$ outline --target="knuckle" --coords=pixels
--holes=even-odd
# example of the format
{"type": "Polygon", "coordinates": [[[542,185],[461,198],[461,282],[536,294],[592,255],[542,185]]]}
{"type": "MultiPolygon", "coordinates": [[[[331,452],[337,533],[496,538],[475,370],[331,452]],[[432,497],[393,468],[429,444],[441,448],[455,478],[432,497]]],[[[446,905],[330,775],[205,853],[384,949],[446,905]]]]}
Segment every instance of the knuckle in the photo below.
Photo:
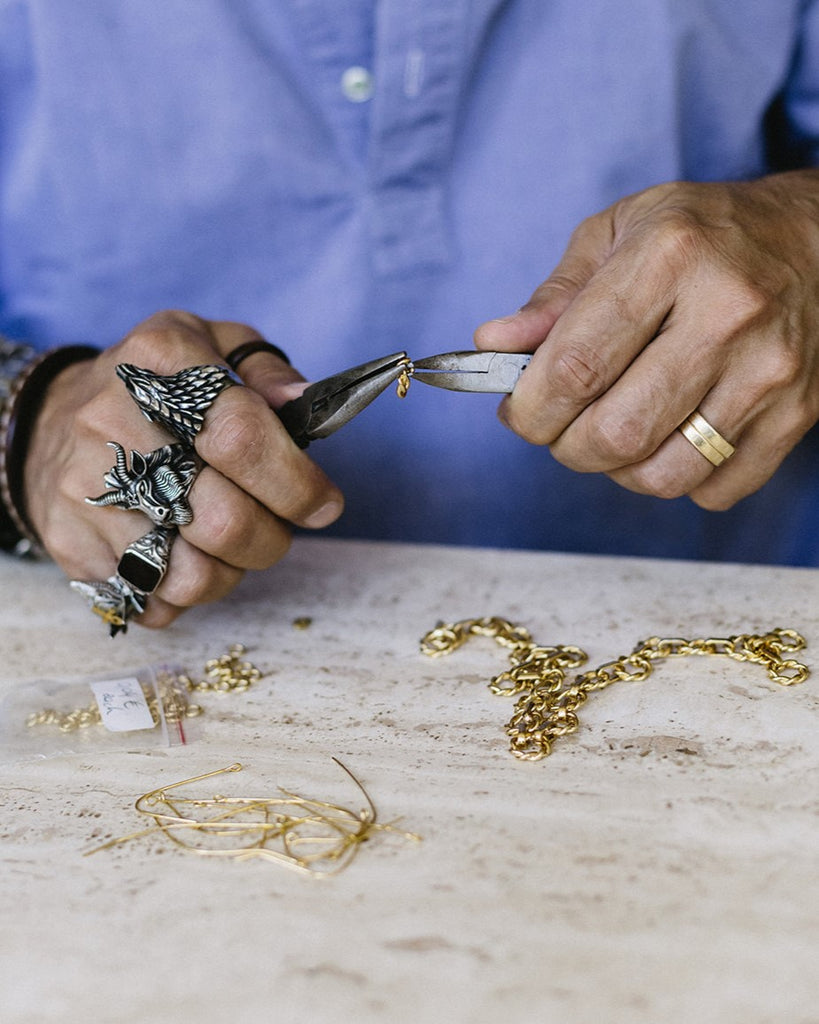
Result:
{"type": "MultiPolygon", "coordinates": [[[[248,402],[233,403],[228,407],[225,402],[215,406],[206,420],[203,434],[207,433],[207,442],[208,452],[213,452],[219,459],[249,468],[256,466],[263,457],[266,450],[268,435],[264,418],[259,414],[260,410],[248,402]]],[[[251,394],[242,397],[253,398],[251,394]]]]}
{"type": "Polygon", "coordinates": [[[243,569],[263,570],[270,567],[282,558],[289,549],[291,541],[290,532],[284,524],[270,516],[260,520],[258,507],[218,501],[196,509],[195,524],[197,537],[207,537],[206,546],[210,551],[228,563],[243,569]]]}
{"type": "Polygon", "coordinates": [[[611,238],[611,221],[608,211],[603,210],[590,215],[580,220],[571,232],[569,248],[585,249],[587,245],[595,243],[604,229],[611,238]]]}
{"type": "Polygon", "coordinates": [[[531,407],[522,405],[518,396],[512,395],[503,402],[499,410],[499,415],[503,423],[511,430],[525,441],[533,445],[542,446],[550,444],[555,440],[555,431],[547,428],[536,411],[532,412],[531,407]]]}
{"type": "Polygon", "coordinates": [[[776,457],[783,458],[817,421],[816,400],[808,401],[804,397],[795,401],[787,407],[779,411],[777,421],[777,431],[778,443],[771,446],[772,453],[776,457]]]}
{"type": "Polygon", "coordinates": [[[732,496],[716,491],[704,490],[703,493],[696,492],[692,492],[690,496],[692,501],[698,506],[707,511],[720,512],[729,510],[735,504],[738,499],[732,496]]]}
{"type": "Polygon", "coordinates": [[[774,303],[774,299],[770,291],[759,282],[744,275],[737,275],[724,280],[721,285],[722,314],[729,329],[738,332],[755,325],[769,313],[774,303]]]}
{"type": "Polygon", "coordinates": [[[591,445],[608,467],[619,467],[637,463],[648,457],[655,448],[647,431],[644,419],[624,415],[616,416],[596,416],[592,426],[591,445]]]}
{"type": "Polygon", "coordinates": [[[77,538],[74,531],[62,528],[60,524],[50,519],[40,531],[42,539],[50,556],[69,576],[84,579],[89,576],[89,568],[86,564],[86,557],[84,552],[78,552],[77,538]]]}
{"type": "Polygon", "coordinates": [[[209,558],[196,559],[196,564],[182,568],[176,568],[170,572],[157,592],[163,599],[178,608],[186,608],[218,600],[228,594],[242,580],[243,570],[225,564],[209,558]]]}
{"type": "Polygon", "coordinates": [[[797,383],[803,377],[805,366],[802,354],[793,346],[788,344],[784,338],[767,345],[764,350],[756,355],[753,366],[757,389],[762,393],[786,389],[797,383]]]}
{"type": "Polygon", "coordinates": [[[202,329],[204,322],[202,318],[186,310],[175,308],[166,308],[155,313],[137,325],[132,334],[155,330],[162,331],[179,331],[194,330],[198,331],[202,329]]]}
{"type": "Polygon", "coordinates": [[[78,407],[74,414],[73,428],[76,436],[83,439],[91,437],[95,438],[101,433],[106,431],[108,423],[112,419],[110,411],[110,398],[104,393],[99,393],[78,407]]]}
{"type": "Polygon", "coordinates": [[[184,310],[168,309],[155,314],[135,327],[123,340],[121,344],[127,351],[127,359],[139,365],[147,365],[156,372],[171,373],[187,364],[191,338],[202,335],[206,330],[205,322],[199,317],[184,310]]]}
{"type": "Polygon", "coordinates": [[[242,545],[251,534],[253,524],[250,517],[241,507],[237,507],[235,502],[220,502],[209,502],[204,508],[196,507],[195,516],[197,529],[207,536],[209,544],[214,550],[225,551],[240,550],[242,545]]]}
{"type": "Polygon", "coordinates": [[[664,460],[647,460],[633,469],[632,478],[642,492],[661,499],[670,500],[682,497],[688,493],[690,489],[688,481],[681,476],[674,466],[667,465],[664,460]]]}
{"type": "Polygon", "coordinates": [[[598,350],[591,346],[575,342],[566,346],[557,353],[551,373],[555,391],[567,393],[579,400],[587,403],[598,397],[605,391],[608,384],[608,373],[606,364],[598,350]]]}
{"type": "Polygon", "coordinates": [[[257,556],[251,568],[258,570],[264,570],[271,567],[287,555],[292,543],[292,535],[289,529],[283,528],[276,533],[275,543],[267,546],[261,555],[257,556]]]}
{"type": "Polygon", "coordinates": [[[152,370],[155,366],[158,372],[164,372],[166,359],[172,354],[168,351],[172,344],[172,340],[165,329],[158,326],[146,326],[133,331],[125,341],[123,346],[127,351],[127,360],[137,365],[148,365],[152,370]]]}
{"type": "Polygon", "coordinates": [[[652,221],[653,233],[652,244],[659,259],[679,271],[695,262],[701,254],[704,242],[705,233],[701,225],[691,212],[685,208],[677,205],[668,207],[655,215],[652,221]]]}

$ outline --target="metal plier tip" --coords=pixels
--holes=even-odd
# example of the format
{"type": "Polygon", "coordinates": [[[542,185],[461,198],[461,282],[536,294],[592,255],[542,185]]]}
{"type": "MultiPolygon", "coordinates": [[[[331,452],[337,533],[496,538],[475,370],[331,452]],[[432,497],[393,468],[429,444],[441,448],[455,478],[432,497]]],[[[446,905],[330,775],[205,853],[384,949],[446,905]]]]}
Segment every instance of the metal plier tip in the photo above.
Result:
{"type": "Polygon", "coordinates": [[[277,414],[291,437],[299,447],[306,448],[311,441],[329,436],[352,419],[403,374],[412,371],[412,365],[405,351],[367,362],[309,385],[300,397],[288,402],[278,410],[277,414]]]}
{"type": "Polygon", "coordinates": [[[497,393],[511,393],[524,370],[532,358],[530,354],[467,350],[441,354],[413,361],[413,379],[433,386],[455,391],[497,393]]]}

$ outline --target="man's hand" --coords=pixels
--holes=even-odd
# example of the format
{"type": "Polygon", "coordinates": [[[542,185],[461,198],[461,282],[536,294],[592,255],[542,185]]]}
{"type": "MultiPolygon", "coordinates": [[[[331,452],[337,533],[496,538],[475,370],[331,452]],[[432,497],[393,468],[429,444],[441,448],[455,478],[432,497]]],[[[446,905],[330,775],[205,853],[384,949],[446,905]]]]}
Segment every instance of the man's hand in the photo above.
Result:
{"type": "MultiPolygon", "coordinates": [[[[185,607],[223,597],[239,582],[245,570],[266,568],[286,554],[292,524],[319,529],[335,520],[343,510],[343,496],[309,457],[292,442],[272,410],[303,391],[303,377],[272,353],[258,352],[242,361],[239,372],[248,387],[229,387],[214,400],[195,444],[198,454],[205,463],[189,494],[194,521],[182,527],[173,547],[167,574],[138,622],[159,627],[172,621],[185,607]]],[[[259,334],[251,328],[237,323],[207,321],[186,313],[164,312],[147,319],[119,343],[92,360],[66,368],[51,384],[29,443],[25,471],[25,493],[28,516],[48,552],[71,578],[102,580],[113,574],[125,548],[152,527],[143,513],[112,507],[98,509],[84,500],[104,491],[103,476],[114,464],[108,440],[145,453],[176,440],[145,419],[114,370],[117,363],[131,363],[165,376],[191,366],[224,362],[226,354],[259,334]]]]}
{"type": "Polygon", "coordinates": [[[630,196],[579,225],[558,267],[517,314],[481,325],[476,334],[477,348],[535,352],[514,393],[502,402],[500,415],[510,428],[532,443],[547,445],[558,460],[577,471],[604,472],[630,490],[668,497],[686,494],[704,508],[724,510],[765,483],[789,451],[819,417],[819,172],[800,171],[737,184],[667,184],[630,196]],[[676,428],[696,409],[737,449],[731,459],[716,470],[676,428]]]}

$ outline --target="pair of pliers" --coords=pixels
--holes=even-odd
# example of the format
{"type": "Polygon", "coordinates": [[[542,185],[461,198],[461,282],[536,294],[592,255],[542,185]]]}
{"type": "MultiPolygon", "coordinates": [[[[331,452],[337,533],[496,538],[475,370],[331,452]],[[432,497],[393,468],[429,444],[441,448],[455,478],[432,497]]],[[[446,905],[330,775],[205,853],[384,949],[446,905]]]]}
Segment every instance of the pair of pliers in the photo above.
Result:
{"type": "Polygon", "coordinates": [[[460,351],[436,355],[417,361],[410,360],[406,352],[400,352],[365,363],[309,385],[300,397],[287,403],[278,410],[278,415],[293,440],[302,448],[306,448],[311,441],[329,436],[357,415],[391,384],[404,377],[449,390],[468,392],[510,393],[531,358],[531,354],[478,351],[460,351]]]}

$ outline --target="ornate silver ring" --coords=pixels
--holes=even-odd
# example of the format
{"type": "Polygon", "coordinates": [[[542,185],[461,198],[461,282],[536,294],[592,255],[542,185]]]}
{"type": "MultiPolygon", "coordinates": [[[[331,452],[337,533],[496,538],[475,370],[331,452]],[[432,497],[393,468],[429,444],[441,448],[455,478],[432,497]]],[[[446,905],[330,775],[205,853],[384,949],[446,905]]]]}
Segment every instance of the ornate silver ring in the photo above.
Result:
{"type": "Polygon", "coordinates": [[[117,374],[124,382],[129,393],[147,419],[164,427],[181,441],[192,446],[203,425],[205,416],[216,397],[225,389],[239,383],[227,369],[218,365],[205,365],[188,368],[174,375],[162,376],[130,364],[119,364],[116,368],[117,374]]]}
{"type": "Polygon", "coordinates": [[[145,455],[135,450],[131,452],[130,468],[123,448],[118,442],[112,441],[108,445],[116,451],[115,465],[103,478],[108,491],[95,498],[86,498],[87,503],[100,507],[112,506],[143,511],[156,526],[178,526],[190,524],[193,516],[187,497],[199,468],[193,450],[182,444],[166,445],[145,455]]]}
{"type": "Polygon", "coordinates": [[[100,617],[109,627],[111,638],[121,632],[126,632],[128,622],[132,615],[142,613],[145,608],[145,597],[130,588],[126,581],[117,576],[112,576],[106,581],[92,581],[70,580],[70,586],[88,600],[92,611],[100,617]]]}
{"type": "Polygon", "coordinates": [[[130,544],[123,553],[117,568],[117,576],[127,584],[133,591],[146,596],[154,592],[166,574],[172,545],[177,530],[157,526],[130,544]]]}
{"type": "Polygon", "coordinates": [[[69,585],[89,601],[92,611],[107,623],[112,637],[119,632],[126,632],[129,619],[134,615],[144,612],[148,596],[155,591],[167,571],[172,544],[177,534],[177,529],[158,526],[128,545],[120,560],[116,574],[105,581],[92,581],[72,580],[69,585]]]}

